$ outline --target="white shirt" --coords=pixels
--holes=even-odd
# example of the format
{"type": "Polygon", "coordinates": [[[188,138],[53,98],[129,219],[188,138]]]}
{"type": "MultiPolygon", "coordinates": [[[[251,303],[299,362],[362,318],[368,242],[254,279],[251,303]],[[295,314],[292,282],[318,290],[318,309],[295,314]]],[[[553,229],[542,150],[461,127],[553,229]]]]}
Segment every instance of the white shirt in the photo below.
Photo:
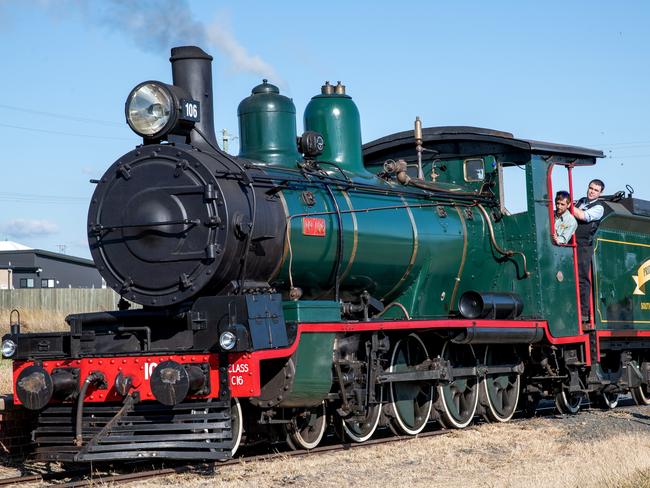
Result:
{"type": "Polygon", "coordinates": [[[604,212],[604,208],[602,204],[598,204],[591,207],[592,208],[584,209],[587,205],[593,202],[586,199],[584,199],[581,204],[576,207],[584,211],[584,221],[589,222],[599,220],[603,217],[604,212]]]}
{"type": "Polygon", "coordinates": [[[572,214],[567,210],[563,214],[559,216],[556,213],[555,218],[555,232],[558,245],[559,244],[567,244],[570,240],[576,230],[578,224],[577,224],[576,220],[572,214]]]}

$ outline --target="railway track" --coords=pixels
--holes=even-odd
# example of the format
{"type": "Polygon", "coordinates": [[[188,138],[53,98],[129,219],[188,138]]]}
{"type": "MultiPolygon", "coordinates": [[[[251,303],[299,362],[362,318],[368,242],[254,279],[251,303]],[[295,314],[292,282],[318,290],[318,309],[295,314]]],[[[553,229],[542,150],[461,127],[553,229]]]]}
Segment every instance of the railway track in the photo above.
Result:
{"type": "MultiPolygon", "coordinates": [[[[362,443],[354,443],[340,442],[332,434],[323,445],[311,450],[301,450],[283,451],[239,456],[233,459],[223,462],[211,463],[167,465],[153,469],[145,469],[142,463],[123,464],[121,469],[126,472],[118,473],[80,468],[56,472],[36,473],[7,478],[0,478],[0,486],[16,486],[28,483],[44,483],[61,488],[85,487],[99,484],[106,485],[114,485],[132,483],[176,474],[193,473],[200,475],[212,474],[216,471],[241,462],[268,461],[278,458],[297,457],[308,455],[316,455],[377,446],[387,444],[446,435],[455,430],[428,430],[413,437],[407,436],[393,436],[387,428],[382,436],[362,443]]],[[[537,411],[537,416],[552,416],[555,412],[555,407],[549,402],[540,406],[537,411]]],[[[616,410],[626,410],[635,406],[631,399],[624,399],[616,410]]],[[[529,420],[520,413],[517,418],[513,419],[509,423],[520,423],[529,420]]],[[[480,423],[467,428],[467,430],[480,428],[480,423]]],[[[582,408],[591,408],[588,404],[582,408]]]]}
{"type": "MultiPolygon", "coordinates": [[[[399,442],[415,438],[410,437],[386,436],[356,444],[335,442],[321,446],[311,450],[302,450],[286,451],[238,457],[227,461],[215,463],[189,464],[118,474],[108,474],[95,471],[91,473],[90,470],[69,472],[65,471],[40,475],[36,474],[0,479],[0,486],[9,486],[34,482],[53,482],[53,486],[68,488],[90,486],[98,483],[107,484],[131,483],[157,477],[193,472],[197,473],[214,471],[214,469],[236,464],[243,460],[250,461],[269,460],[280,457],[298,457],[306,455],[315,455],[334,452],[371,447],[384,444],[399,442]],[[70,481],[63,481],[67,478],[74,478],[70,481]],[[78,476],[83,479],[75,480],[78,476]]],[[[435,430],[419,434],[416,438],[426,438],[448,434],[449,430],[435,430]]]]}

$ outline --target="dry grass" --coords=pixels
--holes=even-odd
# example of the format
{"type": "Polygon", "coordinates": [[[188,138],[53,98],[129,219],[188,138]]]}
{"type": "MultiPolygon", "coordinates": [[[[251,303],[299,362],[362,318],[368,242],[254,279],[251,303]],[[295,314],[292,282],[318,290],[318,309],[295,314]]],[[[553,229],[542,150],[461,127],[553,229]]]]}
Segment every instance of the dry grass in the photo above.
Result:
{"type": "MultiPolygon", "coordinates": [[[[207,474],[187,474],[141,482],[138,486],[148,488],[168,485],[193,488],[214,487],[232,488],[249,487],[262,488],[284,486],[319,488],[361,487],[400,488],[408,486],[423,487],[441,486],[471,488],[581,488],[587,486],[598,488],[650,488],[650,425],[646,421],[645,409],[640,416],[627,409],[613,412],[589,412],[571,419],[553,417],[514,422],[502,425],[486,424],[460,431],[453,431],[444,436],[405,440],[401,442],[321,455],[279,458],[271,460],[242,461],[234,466],[217,467],[215,472],[207,474]],[[614,419],[636,424],[632,431],[612,427],[614,419]],[[580,440],[585,424],[593,440],[580,440]]],[[[15,475],[15,469],[0,467],[1,476],[15,475]]]]}
{"type": "Polygon", "coordinates": [[[614,485],[618,488],[650,488],[650,470],[644,470],[636,473],[631,477],[627,480],[618,485],[614,485]]]}
{"type": "Polygon", "coordinates": [[[13,389],[12,380],[12,361],[4,359],[0,359],[0,395],[5,394],[12,393],[13,389]]]}
{"type": "MultiPolygon", "coordinates": [[[[39,309],[21,309],[20,314],[21,332],[36,332],[61,331],[70,330],[65,321],[65,317],[69,314],[64,312],[39,309]]],[[[4,309],[0,309],[0,331],[2,331],[2,335],[9,332],[10,316],[10,310],[4,309]]],[[[15,320],[16,314],[11,318],[15,320]]]]}
{"type": "MultiPolygon", "coordinates": [[[[477,428],[454,432],[446,436],[423,439],[414,439],[397,444],[372,447],[325,455],[264,461],[243,462],[233,467],[223,468],[211,477],[188,475],[171,477],[166,480],[170,484],[195,488],[211,486],[226,487],[273,487],[287,485],[298,487],[338,487],[461,486],[465,488],[528,488],[536,486],[564,488],[576,488],[586,486],[614,488],[650,487],[650,439],[646,433],[617,434],[602,440],[583,442],[570,438],[567,426],[559,426],[556,419],[537,419],[503,425],[483,425],[477,428]]],[[[161,486],[165,482],[159,480],[140,485],[145,487],[161,486]]]]}

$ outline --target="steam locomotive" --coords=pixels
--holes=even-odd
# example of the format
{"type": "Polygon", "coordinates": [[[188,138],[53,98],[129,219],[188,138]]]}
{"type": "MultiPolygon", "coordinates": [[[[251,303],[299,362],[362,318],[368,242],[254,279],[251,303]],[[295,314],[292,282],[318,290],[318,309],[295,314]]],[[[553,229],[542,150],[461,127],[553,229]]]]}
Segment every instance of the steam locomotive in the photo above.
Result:
{"type": "Polygon", "coordinates": [[[554,245],[553,174],[564,172],[570,184],[573,169],[593,165],[603,152],[585,148],[519,139],[506,132],[470,127],[423,127],[417,118],[414,131],[396,133],[362,145],[359,112],[343,85],[326,83],[304,110],[304,133],[297,138],[295,105],[266,79],[238,106],[241,152],[236,158],[219,149],[214,133],[211,57],[198,47],[171,49],[173,85],[149,80],[132,89],[125,106],[126,120],[143,143],[116,160],[98,181],[90,204],[87,226],[91,255],[106,283],[121,295],[119,310],[68,315],[69,333],[21,333],[18,323],[3,337],[2,354],[13,360],[15,403],[35,412],[34,441],[36,459],[84,462],[130,459],[226,459],[243,444],[285,441],[293,448],[310,449],[318,445],[329,427],[353,442],[364,442],[384,425],[401,435],[416,435],[436,420],[448,428],[466,428],[478,414],[494,422],[507,422],[519,408],[533,409],[540,398],[553,399],[562,412],[576,413],[587,396],[613,409],[620,394],[630,392],[638,404],[650,405],[650,300],[645,295],[650,273],[650,203],[620,192],[602,200],[607,211],[595,236],[590,324],[581,324],[575,244],[554,245]],[[503,174],[510,168],[525,173],[526,210],[512,214],[506,207],[503,174]]]}

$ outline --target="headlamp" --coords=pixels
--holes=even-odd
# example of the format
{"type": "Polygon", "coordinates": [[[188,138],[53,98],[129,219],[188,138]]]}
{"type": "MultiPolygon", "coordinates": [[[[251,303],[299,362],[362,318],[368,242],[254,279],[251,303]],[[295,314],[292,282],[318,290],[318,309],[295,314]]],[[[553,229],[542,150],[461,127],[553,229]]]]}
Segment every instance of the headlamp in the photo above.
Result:
{"type": "Polygon", "coordinates": [[[184,92],[178,87],[155,81],[147,81],[138,85],[130,92],[125,105],[125,112],[128,125],[140,136],[146,139],[160,139],[171,133],[185,134],[199,119],[199,103],[184,96],[184,92]]]}
{"type": "Polygon", "coordinates": [[[9,358],[13,356],[15,354],[17,347],[16,343],[12,340],[11,339],[7,339],[2,342],[2,356],[5,358],[9,358]]]}
{"type": "Polygon", "coordinates": [[[230,350],[234,348],[236,344],[237,340],[235,334],[229,331],[225,331],[220,335],[219,342],[222,349],[226,350],[230,350]]]}

